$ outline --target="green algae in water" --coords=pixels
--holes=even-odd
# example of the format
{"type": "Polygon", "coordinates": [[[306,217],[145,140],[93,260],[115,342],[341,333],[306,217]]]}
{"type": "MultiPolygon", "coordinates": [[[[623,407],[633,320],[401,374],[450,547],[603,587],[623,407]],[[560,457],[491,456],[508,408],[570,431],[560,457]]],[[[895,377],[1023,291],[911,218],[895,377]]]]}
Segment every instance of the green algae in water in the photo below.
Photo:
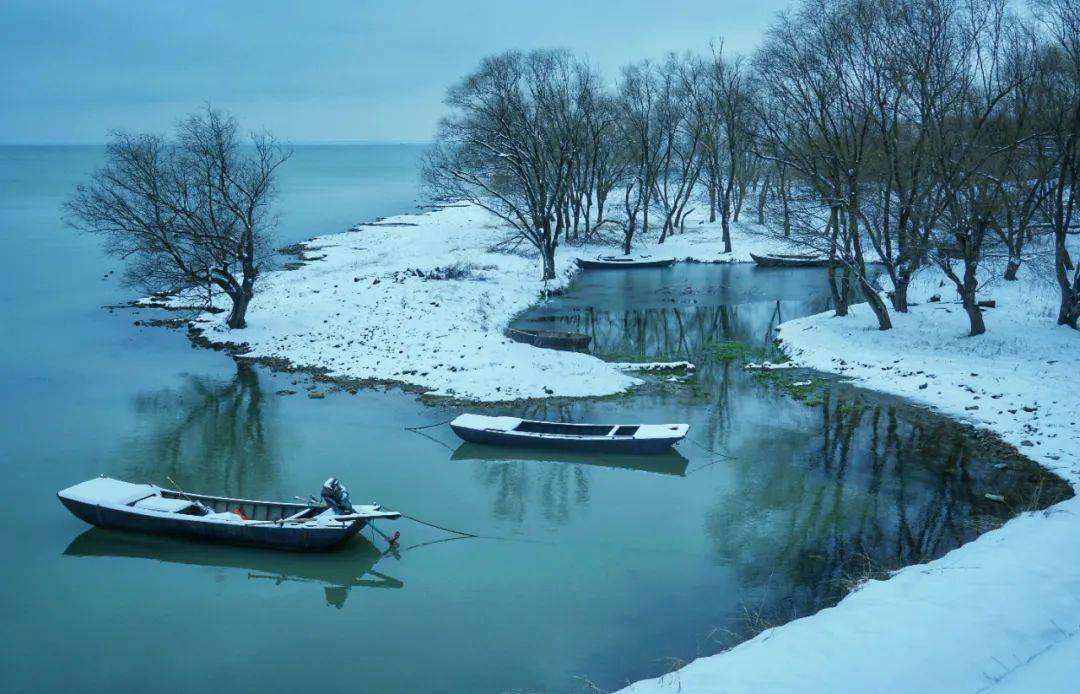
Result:
{"type": "Polygon", "coordinates": [[[724,341],[707,345],[704,350],[707,357],[722,362],[747,362],[757,359],[763,359],[772,356],[774,351],[767,346],[750,344],[737,341],[724,341]]]}

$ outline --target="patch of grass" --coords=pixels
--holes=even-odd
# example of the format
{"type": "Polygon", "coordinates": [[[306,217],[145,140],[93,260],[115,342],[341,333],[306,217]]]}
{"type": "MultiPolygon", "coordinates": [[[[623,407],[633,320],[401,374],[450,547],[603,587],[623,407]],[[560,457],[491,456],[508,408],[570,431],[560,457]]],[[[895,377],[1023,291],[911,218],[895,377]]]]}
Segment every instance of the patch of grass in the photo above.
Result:
{"type": "Polygon", "coordinates": [[[626,362],[631,363],[652,362],[657,360],[646,355],[642,352],[616,351],[615,352],[605,353],[601,356],[605,361],[612,362],[626,362]]]}
{"type": "Polygon", "coordinates": [[[823,401],[818,397],[819,389],[818,384],[813,381],[792,381],[790,382],[782,382],[781,387],[794,399],[808,405],[813,406],[815,402],[819,404],[823,401]]]}
{"type": "Polygon", "coordinates": [[[713,359],[723,362],[746,362],[758,359],[763,359],[773,356],[771,348],[761,345],[752,345],[747,343],[735,341],[724,341],[711,344],[705,347],[705,353],[713,359]]]}

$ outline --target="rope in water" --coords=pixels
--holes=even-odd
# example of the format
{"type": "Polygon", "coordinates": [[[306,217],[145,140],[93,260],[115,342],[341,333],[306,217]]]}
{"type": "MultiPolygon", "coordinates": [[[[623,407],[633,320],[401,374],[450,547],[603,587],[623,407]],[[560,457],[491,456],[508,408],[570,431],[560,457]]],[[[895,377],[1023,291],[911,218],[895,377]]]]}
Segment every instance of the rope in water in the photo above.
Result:
{"type": "Polygon", "coordinates": [[[708,462],[700,465],[688,471],[687,475],[693,474],[701,470],[717,464],[725,460],[731,460],[735,459],[734,457],[710,448],[692,439],[689,442],[716,458],[708,462]]]}
{"type": "Polygon", "coordinates": [[[710,454],[729,459],[733,459],[733,456],[717,451],[706,446],[692,439],[688,441],[694,445],[701,449],[710,454]]]}
{"type": "Polygon", "coordinates": [[[458,530],[447,527],[424,521],[410,515],[402,513],[402,517],[407,518],[417,523],[437,529],[456,534],[465,537],[469,537],[476,538],[480,537],[479,535],[458,530]]]}
{"type": "Polygon", "coordinates": [[[410,431],[417,431],[437,427],[446,424],[454,420],[452,418],[440,422],[428,425],[412,427],[404,427],[405,430],[410,431]]]}

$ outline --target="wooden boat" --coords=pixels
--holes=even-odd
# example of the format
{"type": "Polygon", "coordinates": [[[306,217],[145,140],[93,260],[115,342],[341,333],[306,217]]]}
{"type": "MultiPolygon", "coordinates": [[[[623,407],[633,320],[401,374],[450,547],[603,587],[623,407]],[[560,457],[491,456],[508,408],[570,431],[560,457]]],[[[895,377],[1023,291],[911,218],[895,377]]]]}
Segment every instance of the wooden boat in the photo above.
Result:
{"type": "Polygon", "coordinates": [[[772,254],[760,255],[749,253],[757,265],[764,267],[827,267],[830,259],[811,254],[772,254]]]}
{"type": "Polygon", "coordinates": [[[675,476],[685,476],[689,461],[675,447],[669,447],[658,453],[649,455],[607,454],[600,456],[588,452],[561,450],[511,449],[467,442],[463,442],[452,452],[451,461],[478,461],[491,462],[530,461],[559,464],[586,465],[621,470],[628,470],[675,476]]]}
{"type": "Polygon", "coordinates": [[[135,484],[101,476],[57,492],[59,499],[73,514],[86,522],[103,528],[180,536],[232,544],[291,550],[324,550],[336,547],[356,534],[371,521],[377,519],[397,519],[402,514],[382,509],[380,505],[351,505],[345,492],[344,506],[337,504],[272,502],[194,494],[165,489],[149,484],[135,484]]]}
{"type": "Polygon", "coordinates": [[[587,349],[591,341],[591,336],[579,333],[542,330],[523,329],[509,328],[506,335],[515,341],[543,348],[570,350],[587,349]]]}
{"type": "Polygon", "coordinates": [[[574,424],[528,420],[514,417],[461,414],[449,424],[460,438],[473,443],[543,449],[577,450],[598,453],[622,453],[641,454],[662,452],[686,436],[689,428],[687,424],[642,425],[574,424]]]}
{"type": "Polygon", "coordinates": [[[599,256],[595,259],[576,258],[576,264],[583,269],[615,269],[638,268],[659,268],[668,267],[675,263],[675,258],[653,258],[649,256],[599,256]]]}

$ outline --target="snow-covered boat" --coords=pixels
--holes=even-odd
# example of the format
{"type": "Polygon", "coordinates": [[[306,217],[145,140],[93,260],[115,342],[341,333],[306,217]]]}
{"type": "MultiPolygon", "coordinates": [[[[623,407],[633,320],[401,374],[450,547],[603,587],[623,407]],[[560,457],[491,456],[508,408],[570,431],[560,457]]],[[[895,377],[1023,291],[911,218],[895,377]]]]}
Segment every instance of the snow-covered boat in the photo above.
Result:
{"type": "Polygon", "coordinates": [[[765,254],[761,255],[750,253],[751,257],[757,265],[764,267],[825,267],[830,263],[828,258],[810,254],[765,254]]]}
{"type": "Polygon", "coordinates": [[[398,519],[401,513],[385,510],[377,504],[352,506],[347,491],[335,478],[328,479],[322,490],[323,502],[301,503],[262,501],[188,493],[147,484],[136,484],[101,476],[57,492],[59,499],[73,514],[86,522],[103,528],[191,537],[197,539],[243,545],[292,550],[324,550],[336,547],[356,534],[373,519],[398,519]]]}
{"type": "Polygon", "coordinates": [[[542,330],[523,329],[509,328],[506,335],[516,341],[542,348],[559,349],[586,349],[592,340],[591,336],[579,333],[542,330]]]}
{"type": "Polygon", "coordinates": [[[528,420],[515,417],[462,414],[450,423],[451,428],[462,439],[474,443],[544,449],[576,450],[600,453],[630,453],[641,454],[662,452],[686,436],[689,428],[688,424],[663,424],[659,425],[639,424],[576,424],[528,420]]]}
{"type": "Polygon", "coordinates": [[[638,268],[658,268],[669,267],[675,262],[675,258],[654,258],[650,256],[631,256],[599,256],[595,259],[576,258],[577,265],[583,269],[615,269],[638,268]]]}

